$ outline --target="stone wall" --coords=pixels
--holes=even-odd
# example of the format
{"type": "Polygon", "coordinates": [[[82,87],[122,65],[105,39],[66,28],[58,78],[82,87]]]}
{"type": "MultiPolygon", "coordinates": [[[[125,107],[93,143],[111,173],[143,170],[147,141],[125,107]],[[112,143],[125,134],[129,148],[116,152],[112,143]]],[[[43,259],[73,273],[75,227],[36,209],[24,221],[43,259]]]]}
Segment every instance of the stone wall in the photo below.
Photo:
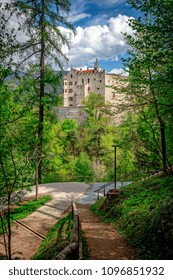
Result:
{"type": "Polygon", "coordinates": [[[63,106],[66,107],[70,106],[74,106],[74,107],[83,105],[83,100],[92,92],[96,92],[94,93],[101,94],[104,98],[105,104],[110,104],[115,105],[120,103],[124,101],[125,97],[125,93],[122,93],[122,88],[127,85],[127,78],[116,74],[106,73],[106,71],[96,67],[96,68],[92,69],[82,70],[73,69],[73,68],[64,75],[64,101],[63,106]]]}
{"type": "MultiPolygon", "coordinates": [[[[79,124],[83,123],[85,122],[87,118],[87,114],[84,110],[84,106],[79,106],[73,107],[69,106],[71,107],[58,107],[54,108],[54,110],[59,120],[64,120],[67,118],[73,119],[74,120],[79,124]]],[[[110,124],[117,125],[118,125],[122,122],[126,115],[126,113],[125,112],[116,114],[116,107],[109,106],[107,107],[113,114],[113,112],[115,113],[111,116],[110,117],[110,124]]]]}
{"type": "Polygon", "coordinates": [[[69,106],[71,107],[58,107],[54,108],[54,110],[58,118],[58,119],[62,120],[66,120],[64,119],[69,118],[74,120],[78,122],[79,123],[85,122],[87,115],[87,113],[85,112],[83,108],[84,108],[83,106],[73,107],[69,106]]]}
{"type": "Polygon", "coordinates": [[[105,71],[98,69],[99,70],[95,69],[82,70],[71,69],[64,77],[64,106],[81,106],[85,97],[87,97],[90,92],[95,92],[104,96],[105,96],[105,71]]]}

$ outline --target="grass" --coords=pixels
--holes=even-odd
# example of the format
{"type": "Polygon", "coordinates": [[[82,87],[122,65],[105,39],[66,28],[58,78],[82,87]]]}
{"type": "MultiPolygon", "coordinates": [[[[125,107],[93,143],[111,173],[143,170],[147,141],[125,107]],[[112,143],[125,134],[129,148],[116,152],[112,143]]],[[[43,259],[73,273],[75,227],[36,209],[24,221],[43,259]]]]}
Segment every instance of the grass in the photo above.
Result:
{"type": "MultiPolygon", "coordinates": [[[[13,220],[17,220],[22,219],[26,217],[32,213],[40,207],[44,205],[46,203],[51,200],[51,196],[48,195],[38,198],[38,200],[32,199],[34,200],[30,200],[22,205],[19,204],[19,206],[11,211],[10,215],[11,221],[11,225],[13,224],[13,220]]],[[[6,226],[7,224],[7,219],[5,215],[3,218],[3,220],[6,226]]],[[[0,220],[0,234],[2,234],[3,233],[2,228],[2,224],[0,220]]]]}
{"type": "MultiPolygon", "coordinates": [[[[59,220],[51,229],[48,233],[45,239],[41,244],[38,250],[32,259],[35,260],[53,260],[70,242],[71,235],[72,231],[73,222],[72,221],[72,213],[69,213],[67,216],[59,220]]],[[[84,232],[82,230],[82,253],[84,261],[89,259],[89,253],[88,249],[87,242],[84,232]]]]}
{"type": "Polygon", "coordinates": [[[38,250],[32,259],[35,260],[52,260],[69,244],[71,235],[72,223],[73,225],[72,218],[72,213],[69,213],[67,216],[59,220],[51,229],[44,240],[41,244],[38,250]]]}
{"type": "Polygon", "coordinates": [[[90,256],[89,253],[87,241],[85,235],[83,231],[82,232],[82,252],[83,260],[88,260],[90,256]]]}
{"type": "Polygon", "coordinates": [[[163,178],[153,177],[127,186],[123,188],[123,193],[119,200],[115,203],[114,201],[108,202],[103,198],[94,204],[91,208],[92,211],[98,215],[101,215],[106,222],[113,223],[126,239],[130,245],[136,249],[137,256],[142,259],[173,259],[173,176],[163,178]]]}

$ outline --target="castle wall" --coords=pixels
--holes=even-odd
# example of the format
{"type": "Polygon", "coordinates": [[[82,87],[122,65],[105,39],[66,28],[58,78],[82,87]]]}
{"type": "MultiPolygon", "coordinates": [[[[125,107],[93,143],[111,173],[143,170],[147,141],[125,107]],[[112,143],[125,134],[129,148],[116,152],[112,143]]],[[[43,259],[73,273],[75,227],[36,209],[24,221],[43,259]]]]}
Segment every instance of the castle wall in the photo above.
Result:
{"type": "Polygon", "coordinates": [[[99,68],[96,62],[96,66],[92,69],[82,70],[83,69],[77,70],[72,68],[64,77],[64,107],[60,108],[58,115],[60,119],[71,118],[80,122],[86,119],[86,115],[82,109],[83,107],[83,100],[88,96],[90,92],[94,92],[100,94],[104,97],[105,103],[109,108],[112,111],[113,115],[111,118],[111,122],[115,124],[120,124],[124,117],[125,117],[125,113],[120,113],[118,105],[123,104],[127,102],[124,94],[122,90],[127,84],[127,78],[116,74],[107,73],[99,68]]]}
{"type": "Polygon", "coordinates": [[[73,107],[72,106],[68,107],[67,106],[65,107],[54,107],[54,111],[57,116],[59,120],[64,120],[68,118],[72,119],[76,121],[80,124],[81,123],[85,122],[85,121],[87,117],[87,113],[83,110],[83,106],[73,107]]]}
{"type": "MultiPolygon", "coordinates": [[[[85,111],[84,108],[84,106],[73,106],[68,107],[54,107],[54,111],[57,116],[59,120],[64,120],[68,118],[75,120],[78,124],[85,123],[88,115],[85,111]]],[[[118,113],[116,112],[116,108],[113,106],[111,106],[107,109],[115,113],[111,116],[110,117],[110,124],[115,125],[120,125],[122,122],[126,115],[123,111],[123,113],[118,113]]]]}
{"type": "Polygon", "coordinates": [[[102,95],[105,99],[105,71],[92,69],[90,70],[81,70],[71,69],[64,77],[64,105],[65,107],[70,106],[81,106],[83,103],[84,98],[86,98],[90,92],[95,92],[102,95]]]}
{"type": "Polygon", "coordinates": [[[125,98],[125,94],[122,92],[122,88],[126,86],[127,83],[126,78],[115,74],[106,74],[105,81],[105,103],[108,104],[117,105],[123,103],[125,98]]]}

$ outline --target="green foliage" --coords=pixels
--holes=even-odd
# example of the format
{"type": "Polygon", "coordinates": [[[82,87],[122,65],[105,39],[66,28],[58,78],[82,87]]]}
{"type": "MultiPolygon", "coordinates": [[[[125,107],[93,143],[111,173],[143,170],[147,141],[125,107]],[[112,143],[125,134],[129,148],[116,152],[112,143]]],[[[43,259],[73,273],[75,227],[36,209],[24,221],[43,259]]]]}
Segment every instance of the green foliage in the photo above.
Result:
{"type": "Polygon", "coordinates": [[[109,202],[98,202],[92,206],[92,211],[103,216],[105,221],[108,221],[115,224],[118,229],[119,229],[126,239],[135,249],[140,258],[145,259],[172,259],[173,255],[173,210],[173,185],[172,176],[161,179],[157,177],[153,177],[146,180],[129,185],[123,188],[123,193],[120,199],[117,203],[109,202]]]}
{"type": "Polygon", "coordinates": [[[88,246],[86,238],[84,233],[82,230],[82,254],[83,258],[81,259],[86,260],[88,260],[90,256],[88,248],[88,246]]]}
{"type": "Polygon", "coordinates": [[[76,138],[77,136],[77,128],[76,130],[77,125],[74,121],[67,119],[67,120],[59,122],[55,124],[51,127],[49,124],[48,128],[47,139],[47,143],[45,142],[44,152],[46,153],[46,157],[44,160],[45,167],[44,168],[44,172],[46,175],[44,178],[44,182],[49,180],[54,181],[71,181],[71,179],[74,174],[75,157],[78,153],[78,143],[76,138]]]}
{"type": "Polygon", "coordinates": [[[41,244],[37,252],[33,257],[32,259],[37,260],[52,260],[69,244],[71,235],[72,224],[72,215],[70,212],[67,216],[59,220],[51,229],[48,233],[44,240],[41,244]]]}
{"type": "Polygon", "coordinates": [[[92,212],[93,212],[99,215],[100,214],[101,216],[102,211],[101,213],[101,209],[105,202],[105,197],[103,197],[101,198],[94,203],[91,207],[92,212]]]}
{"type": "MultiPolygon", "coordinates": [[[[12,55],[14,54],[16,46],[16,33],[14,28],[9,28],[10,24],[9,23],[11,19],[12,15],[12,13],[8,13],[8,18],[7,16],[4,5],[1,0],[0,7],[0,69],[2,65],[4,67],[5,67],[7,70],[10,65],[12,61],[12,55]]],[[[0,82],[1,80],[1,74],[0,76],[0,82]]],[[[1,69],[0,71],[1,73],[1,69]]]]}
{"type": "Polygon", "coordinates": [[[87,182],[91,182],[93,180],[94,174],[94,173],[91,166],[90,162],[89,157],[85,152],[81,152],[77,160],[76,159],[75,169],[75,173],[78,177],[78,180],[82,182],[84,181],[87,182]]]}
{"type": "MultiPolygon", "coordinates": [[[[106,179],[106,173],[113,165],[113,150],[112,146],[114,138],[114,128],[109,125],[109,116],[102,112],[103,100],[102,96],[94,93],[87,97],[85,110],[88,110],[88,117],[85,123],[78,124],[73,120],[68,118],[53,125],[49,134],[48,146],[46,147],[49,158],[44,166],[48,169],[45,173],[49,180],[58,181],[81,181],[102,180],[106,179]]],[[[45,177],[44,180],[49,181],[45,177]]]]}
{"type": "MultiPolygon", "coordinates": [[[[22,27],[28,34],[26,42],[20,44],[20,51],[23,57],[29,59],[36,54],[38,60],[40,59],[41,54],[48,60],[62,68],[61,60],[60,57],[67,59],[62,50],[62,46],[65,45],[69,48],[69,42],[67,38],[63,35],[59,26],[62,25],[68,28],[74,32],[73,26],[68,22],[67,15],[70,11],[70,3],[68,0],[62,1],[54,1],[52,4],[52,1],[14,1],[14,6],[17,10],[18,15],[24,15],[24,22],[22,22],[23,26],[22,27]]],[[[38,65],[39,63],[35,63],[38,65]]]]}
{"type": "Polygon", "coordinates": [[[134,32],[133,35],[125,34],[126,41],[131,46],[130,57],[124,61],[129,70],[129,87],[128,92],[130,97],[135,102],[136,106],[134,106],[138,119],[137,118],[138,124],[136,127],[136,131],[137,141],[136,146],[144,148],[138,150],[139,165],[147,164],[151,166],[154,165],[158,167],[162,166],[165,171],[167,165],[171,164],[173,151],[171,143],[172,139],[172,133],[168,134],[169,130],[171,133],[172,121],[172,97],[173,92],[172,77],[173,69],[172,67],[173,63],[172,46],[173,42],[171,34],[173,32],[172,27],[171,19],[173,15],[172,4],[172,0],[167,0],[163,1],[159,0],[155,1],[137,0],[129,0],[128,2],[136,9],[140,11],[141,15],[138,19],[130,19],[129,24],[132,28],[134,32]]]}
{"type": "Polygon", "coordinates": [[[103,114],[102,109],[103,111],[103,107],[105,107],[104,97],[102,95],[92,92],[86,97],[86,99],[84,101],[85,108],[84,110],[88,113],[89,117],[90,120],[90,118],[95,119],[99,119],[103,114]]]}
{"type": "Polygon", "coordinates": [[[21,97],[21,92],[23,92],[22,85],[18,86],[8,82],[8,84],[4,81],[0,86],[0,139],[1,137],[0,146],[0,195],[9,195],[9,200],[12,193],[17,190],[26,187],[32,181],[33,177],[33,167],[31,162],[29,158],[32,149],[31,146],[34,141],[34,135],[32,135],[33,129],[29,131],[27,126],[31,120],[29,108],[25,106],[21,97]]]}
{"type": "MultiPolygon", "coordinates": [[[[13,220],[17,220],[22,219],[26,217],[32,213],[37,209],[44,205],[46,203],[50,201],[51,200],[51,196],[47,195],[42,197],[41,197],[36,200],[30,200],[27,202],[21,205],[18,203],[19,206],[18,207],[13,209],[10,214],[10,221],[11,225],[13,224],[13,220]]],[[[3,222],[7,225],[7,221],[6,214],[3,218],[3,222]]],[[[2,224],[0,220],[0,234],[2,234],[2,224]]]]}
{"type": "Polygon", "coordinates": [[[61,127],[62,127],[62,131],[67,132],[72,130],[76,130],[78,126],[77,127],[77,123],[73,120],[68,118],[64,120],[61,127]]]}
{"type": "MultiPolygon", "coordinates": [[[[37,108],[38,112],[37,123],[37,137],[38,141],[37,150],[38,179],[41,183],[42,167],[42,161],[39,156],[43,154],[44,146],[43,140],[45,133],[44,131],[45,127],[45,116],[51,105],[56,100],[52,98],[57,91],[57,83],[56,75],[52,70],[52,65],[51,68],[49,62],[54,63],[62,69],[62,57],[67,62],[67,58],[62,51],[62,47],[66,45],[69,49],[69,41],[66,36],[63,35],[59,25],[69,28],[74,34],[75,32],[73,26],[68,21],[67,15],[70,10],[70,3],[68,0],[60,1],[38,1],[24,1],[12,1],[9,6],[9,3],[4,4],[5,9],[10,13],[15,15],[17,19],[23,17],[22,26],[20,19],[17,23],[26,35],[24,42],[18,42],[17,48],[19,59],[17,61],[17,69],[20,69],[23,64],[25,73],[28,73],[29,64],[33,64],[32,69],[34,68],[35,82],[32,83],[35,91],[35,95],[37,99],[37,108]],[[50,87],[51,89],[51,95],[50,92],[50,87]]],[[[32,75],[28,75],[30,78],[32,75]]]]}

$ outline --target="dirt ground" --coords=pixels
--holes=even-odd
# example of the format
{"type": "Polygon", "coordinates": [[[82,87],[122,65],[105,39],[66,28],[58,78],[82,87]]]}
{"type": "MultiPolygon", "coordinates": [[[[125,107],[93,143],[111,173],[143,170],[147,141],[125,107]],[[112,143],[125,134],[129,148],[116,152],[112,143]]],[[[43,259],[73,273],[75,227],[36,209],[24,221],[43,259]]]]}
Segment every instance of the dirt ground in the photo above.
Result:
{"type": "MultiPolygon", "coordinates": [[[[91,213],[89,209],[91,205],[81,204],[77,204],[77,207],[81,222],[83,231],[84,231],[86,237],[90,255],[90,260],[130,260],[135,259],[133,251],[129,248],[121,235],[111,226],[101,221],[100,218],[91,213]]],[[[24,219],[19,221],[30,227],[43,236],[45,236],[50,229],[57,221],[59,219],[67,213],[71,203],[73,193],[69,193],[65,194],[61,192],[53,195],[53,200],[42,207],[38,209],[30,215],[24,219]]],[[[12,227],[12,254],[13,259],[29,260],[35,254],[43,239],[41,237],[37,236],[21,226],[22,225],[15,224],[12,227]]],[[[0,259],[3,259],[5,254],[3,243],[3,238],[4,237],[0,236],[0,259]]],[[[78,188],[77,190],[76,196],[78,196],[78,188]]],[[[43,189],[46,193],[47,187],[45,190],[43,189]]]]}
{"type": "MultiPolygon", "coordinates": [[[[37,236],[21,226],[15,223],[12,227],[12,258],[15,259],[19,259],[26,260],[30,259],[37,250],[41,243],[43,239],[37,236]]],[[[30,227],[42,235],[45,236],[46,234],[56,221],[57,220],[49,219],[37,219],[32,216],[24,219],[22,219],[19,221],[30,227]]],[[[0,256],[4,256],[5,252],[4,251],[4,247],[1,243],[0,246],[0,256]]],[[[0,238],[0,242],[3,242],[2,235],[0,238]]]]}
{"type": "MultiPolygon", "coordinates": [[[[91,213],[89,209],[90,205],[77,204],[77,207],[80,218],[83,232],[84,231],[88,246],[90,258],[92,260],[131,260],[135,259],[133,251],[127,245],[123,238],[118,231],[111,226],[101,221],[100,218],[91,213]]],[[[19,259],[26,260],[31,259],[34,253],[36,252],[42,241],[42,239],[27,230],[16,224],[12,228],[12,245],[13,259],[19,259]]],[[[38,215],[37,211],[31,215],[24,219],[20,220],[21,222],[30,227],[44,236],[49,230],[57,220],[51,217],[46,219],[44,216],[40,215],[38,220],[38,215]]],[[[4,255],[4,249],[1,243],[0,246],[0,256],[4,255]]],[[[61,216],[61,217],[65,215],[70,210],[66,210],[61,216]]],[[[1,236],[0,241],[3,241],[1,236]]]]}
{"type": "Polygon", "coordinates": [[[90,258],[92,260],[135,260],[134,253],[131,248],[129,248],[125,241],[118,231],[113,228],[112,226],[105,223],[101,221],[99,217],[95,216],[89,209],[91,205],[86,205],[78,204],[77,207],[80,218],[83,232],[84,231],[88,246],[90,258]]]}
{"type": "MultiPolygon", "coordinates": [[[[89,185],[80,183],[51,183],[49,184],[39,185],[39,194],[42,195],[50,194],[52,196],[52,200],[41,207],[24,219],[21,219],[20,222],[29,227],[43,236],[45,236],[54,224],[63,216],[69,208],[72,200],[76,199],[87,191],[89,185]]],[[[12,258],[15,259],[29,260],[35,254],[41,243],[43,239],[35,235],[20,225],[15,224],[12,227],[12,258]]],[[[2,235],[0,238],[0,259],[5,258],[5,250],[3,244],[4,244],[2,235]]],[[[35,193],[35,189],[33,187],[33,191],[26,196],[27,199],[31,199],[35,193]]]]}

